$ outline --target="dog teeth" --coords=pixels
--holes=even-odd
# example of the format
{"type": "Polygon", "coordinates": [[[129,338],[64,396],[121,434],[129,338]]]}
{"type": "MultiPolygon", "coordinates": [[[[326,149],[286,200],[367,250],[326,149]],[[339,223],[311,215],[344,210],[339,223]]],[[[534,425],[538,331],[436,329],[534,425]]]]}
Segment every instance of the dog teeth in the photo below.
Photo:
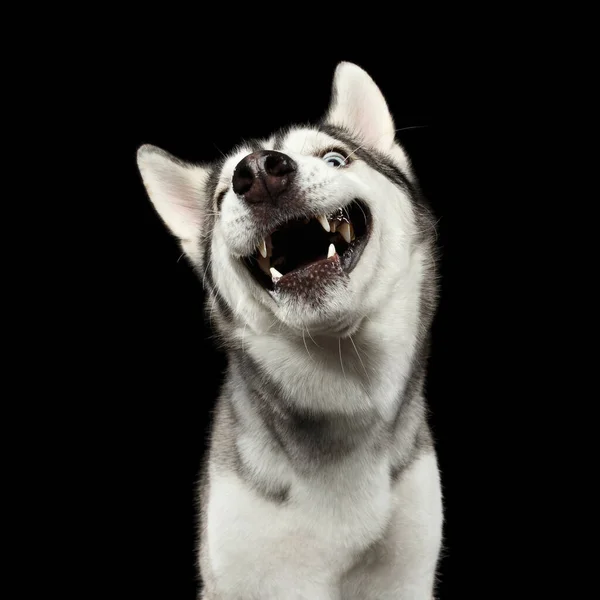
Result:
{"type": "Polygon", "coordinates": [[[278,281],[282,276],[282,274],[274,268],[272,267],[270,268],[270,272],[272,279],[272,280],[274,283],[278,281]]]}
{"type": "Polygon", "coordinates": [[[334,245],[332,242],[329,247],[327,258],[330,258],[336,254],[336,250],[334,245]]]}
{"type": "Polygon", "coordinates": [[[264,273],[268,275],[270,275],[270,259],[267,257],[262,257],[262,256],[258,258],[258,262],[259,266],[264,273]]]}
{"type": "Polygon", "coordinates": [[[263,239],[258,245],[258,250],[263,258],[267,258],[267,248],[266,241],[263,239]]]}
{"type": "Polygon", "coordinates": [[[351,243],[352,239],[351,225],[347,222],[343,222],[337,229],[337,230],[342,236],[347,243],[351,243]]]}
{"type": "Polygon", "coordinates": [[[333,220],[329,222],[330,226],[330,230],[331,232],[335,232],[337,228],[338,224],[338,222],[337,220],[333,220]]]}
{"type": "Polygon", "coordinates": [[[323,228],[326,232],[330,232],[330,228],[329,223],[326,216],[322,215],[316,217],[319,222],[323,228]]]}
{"type": "Polygon", "coordinates": [[[351,240],[354,241],[356,236],[355,235],[354,229],[352,224],[350,223],[349,225],[351,237],[351,240]]]}

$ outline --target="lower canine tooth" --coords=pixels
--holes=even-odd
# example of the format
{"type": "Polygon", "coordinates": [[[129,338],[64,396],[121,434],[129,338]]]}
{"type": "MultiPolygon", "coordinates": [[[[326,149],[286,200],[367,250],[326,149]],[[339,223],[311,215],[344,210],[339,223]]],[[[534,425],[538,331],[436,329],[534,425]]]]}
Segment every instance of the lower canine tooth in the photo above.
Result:
{"type": "Polygon", "coordinates": [[[270,259],[267,257],[262,257],[262,256],[258,258],[258,262],[259,266],[264,273],[265,271],[265,274],[270,275],[270,259]]]}
{"type": "Polygon", "coordinates": [[[271,275],[273,282],[275,282],[282,277],[282,274],[275,269],[276,268],[271,267],[270,270],[271,275]]]}
{"type": "Polygon", "coordinates": [[[334,245],[332,242],[329,247],[327,258],[330,258],[336,254],[336,250],[334,245]]]}
{"type": "Polygon", "coordinates": [[[352,239],[351,234],[351,226],[349,223],[345,222],[339,226],[337,230],[342,236],[347,243],[350,243],[352,239]]]}
{"type": "Polygon", "coordinates": [[[326,232],[330,232],[330,228],[329,223],[326,217],[322,215],[321,215],[317,217],[317,219],[322,226],[326,232]]]}

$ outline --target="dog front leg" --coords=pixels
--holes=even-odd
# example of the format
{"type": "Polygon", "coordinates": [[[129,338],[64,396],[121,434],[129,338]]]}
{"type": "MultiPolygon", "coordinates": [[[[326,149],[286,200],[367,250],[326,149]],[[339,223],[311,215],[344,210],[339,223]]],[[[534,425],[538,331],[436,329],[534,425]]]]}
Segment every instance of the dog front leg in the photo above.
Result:
{"type": "Polygon", "coordinates": [[[430,452],[418,458],[400,477],[393,487],[394,507],[393,516],[385,536],[373,546],[343,580],[342,593],[343,600],[433,600],[436,570],[441,547],[443,518],[441,490],[435,453],[430,452]]]}

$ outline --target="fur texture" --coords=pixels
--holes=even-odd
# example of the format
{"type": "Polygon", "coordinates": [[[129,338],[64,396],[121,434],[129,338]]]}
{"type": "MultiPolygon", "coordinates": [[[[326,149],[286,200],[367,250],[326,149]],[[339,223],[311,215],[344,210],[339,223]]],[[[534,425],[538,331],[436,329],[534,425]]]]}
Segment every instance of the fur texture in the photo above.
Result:
{"type": "Polygon", "coordinates": [[[435,451],[426,419],[426,406],[423,392],[429,331],[436,304],[434,223],[403,149],[396,141],[393,121],[381,91],[365,72],[353,64],[341,63],[335,71],[331,104],[321,123],[278,131],[272,137],[240,146],[223,160],[210,165],[187,165],[155,147],[145,146],[138,151],[138,165],[150,199],[196,269],[207,290],[209,316],[229,357],[228,373],[215,409],[215,419],[202,480],[199,561],[204,599],[431,600],[442,537],[442,499],[435,451]],[[294,282],[294,289],[264,289],[243,262],[269,233],[293,218],[326,215],[359,199],[368,208],[371,232],[353,269],[346,273],[334,260],[294,282]],[[243,158],[262,149],[279,151],[292,159],[297,168],[292,186],[277,204],[252,205],[235,192],[232,179],[243,158]],[[334,166],[322,158],[332,150],[344,155],[344,164],[334,166]]]}

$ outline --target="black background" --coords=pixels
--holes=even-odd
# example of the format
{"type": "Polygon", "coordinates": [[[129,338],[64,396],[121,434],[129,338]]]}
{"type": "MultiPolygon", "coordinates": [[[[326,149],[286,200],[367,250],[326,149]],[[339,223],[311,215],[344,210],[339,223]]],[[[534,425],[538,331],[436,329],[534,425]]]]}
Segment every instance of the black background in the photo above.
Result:
{"type": "Polygon", "coordinates": [[[99,336],[108,336],[109,349],[103,352],[99,387],[110,389],[93,417],[103,432],[98,464],[108,483],[96,492],[101,499],[99,535],[109,542],[108,568],[117,574],[123,597],[193,600],[195,596],[195,490],[211,409],[226,362],[214,348],[204,316],[202,286],[148,201],[135,164],[135,152],[142,143],[152,143],[187,161],[210,161],[244,138],[263,137],[282,125],[319,119],[327,107],[334,68],[339,60],[349,60],[365,68],[380,86],[394,115],[400,138],[413,159],[415,170],[439,220],[441,299],[434,326],[427,390],[444,491],[446,515],[444,556],[440,568],[439,599],[488,596],[503,581],[499,552],[502,522],[497,509],[507,496],[505,459],[498,457],[506,433],[498,405],[507,385],[502,353],[503,319],[497,308],[505,292],[503,262],[498,260],[500,245],[491,221],[503,218],[490,184],[507,167],[491,163],[501,128],[493,110],[481,101],[479,85],[418,56],[399,61],[384,50],[324,51],[317,57],[271,52],[251,60],[252,53],[227,57],[211,48],[198,48],[198,59],[181,62],[157,51],[150,61],[124,60],[117,76],[106,72],[96,92],[99,103],[95,117],[111,147],[95,176],[115,183],[96,211],[108,223],[99,246],[105,258],[95,288],[100,303],[99,336]]]}

